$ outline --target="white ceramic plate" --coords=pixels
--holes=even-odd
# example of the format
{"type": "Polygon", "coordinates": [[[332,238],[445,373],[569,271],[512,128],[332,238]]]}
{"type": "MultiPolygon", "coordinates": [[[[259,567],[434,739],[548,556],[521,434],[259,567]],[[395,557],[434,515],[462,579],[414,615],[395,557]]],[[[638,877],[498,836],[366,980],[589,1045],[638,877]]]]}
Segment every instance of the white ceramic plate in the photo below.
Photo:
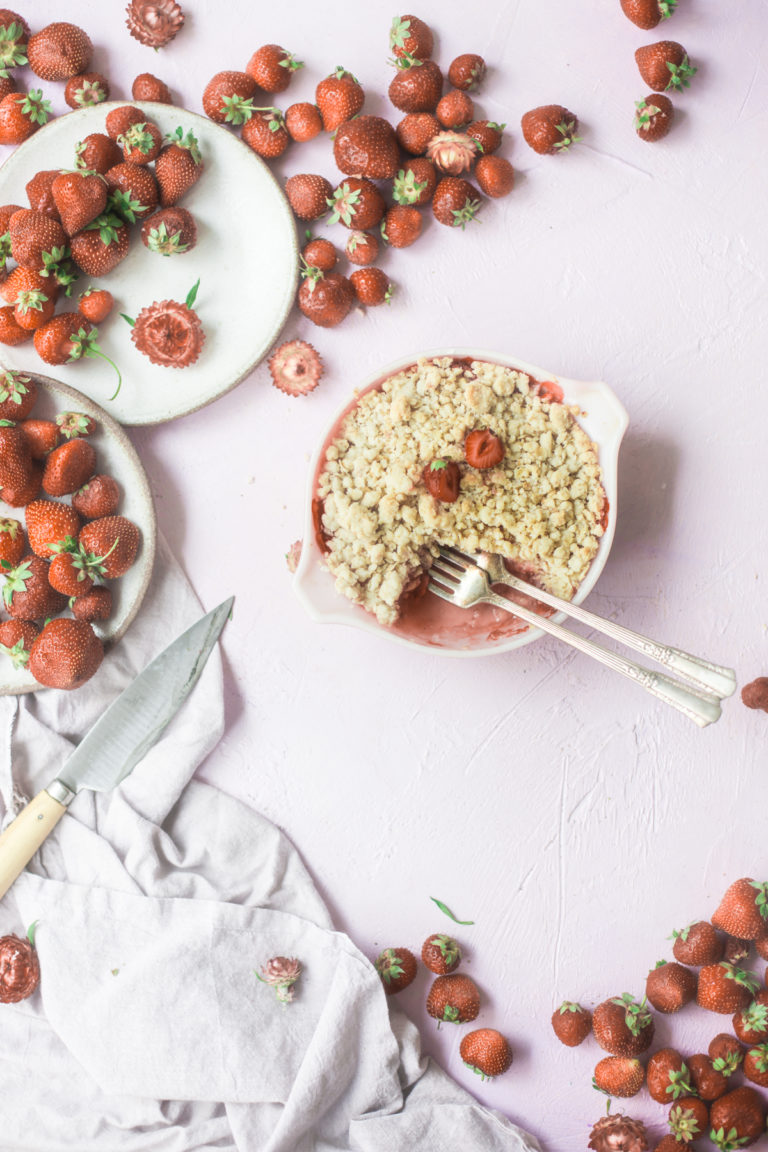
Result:
{"type": "MultiPolygon", "coordinates": [[[[489,636],[486,629],[457,636],[456,630],[444,631],[437,625],[432,633],[415,638],[407,634],[407,627],[398,624],[389,628],[379,624],[375,617],[337,592],[315,536],[312,505],[325,452],[338,421],[360,394],[381,384],[389,376],[415,364],[419,358],[454,357],[493,362],[521,370],[540,382],[552,382],[562,389],[564,403],[580,407],[578,422],[598,447],[603,483],[608,501],[608,513],[606,529],[588,573],[573,598],[574,603],[582,602],[595,585],[608,557],[615,531],[617,512],[617,476],[619,447],[628,423],[627,413],[609,387],[604,383],[575,381],[541,369],[515,357],[476,349],[450,348],[403,357],[364,382],[336,413],[310,462],[302,553],[294,580],[295,591],[312,617],[319,622],[351,625],[415,649],[446,656],[476,656],[510,651],[530,643],[542,635],[541,629],[527,628],[513,635],[489,636]]],[[[562,612],[551,617],[558,623],[565,618],[562,612]]]]}
{"type": "MultiPolygon", "coordinates": [[[[206,168],[201,177],[180,203],[196,217],[198,244],[187,253],[167,258],[146,250],[134,225],[131,252],[113,272],[97,281],[83,275],[73,288],[73,308],[81,291],[90,284],[106,287],[116,299],[116,309],[99,328],[99,345],[119,367],[124,381],[117,399],[110,400],[117,380],[111,368],[101,360],[85,360],[55,368],[61,379],[96,400],[120,423],[135,425],[161,423],[192,411],[225,394],[253,370],[279,335],[294,299],[298,272],[297,234],[288,201],[265,163],[232,132],[203,117],[167,104],[137,103],[165,134],[179,126],[197,136],[206,168]],[[121,312],[133,317],[145,306],[168,298],[183,301],[198,277],[201,281],[195,308],[205,329],[206,341],[197,363],[182,369],[155,366],[134,347],[121,312]]],[[[74,167],[75,144],[90,133],[105,131],[106,113],[121,104],[112,102],[72,112],[50,122],[10,155],[0,170],[0,204],[29,205],[24,186],[38,170],[74,167]]],[[[0,346],[0,359],[9,367],[31,372],[46,370],[30,342],[13,347],[0,346]]]]}
{"type": "MultiPolygon", "coordinates": [[[[156,542],[156,522],[153,502],[147,478],[139,458],[126,433],[100,406],[76,390],[48,377],[30,373],[41,390],[31,417],[53,420],[60,411],[84,412],[96,421],[98,427],[89,438],[97,454],[97,472],[112,475],[120,486],[122,494],[118,512],[134,522],[140,528],[141,540],[138,558],[122,578],[107,582],[113,593],[113,614],[108,620],[94,623],[94,629],[103,641],[113,643],[122,636],[138,612],[150,580],[154,561],[156,542]]],[[[0,652],[0,695],[18,694],[42,689],[26,669],[15,669],[4,652],[0,652]]],[[[11,508],[0,500],[0,517],[12,517],[25,523],[24,508],[11,508]]],[[[71,497],[62,497],[60,502],[71,503],[71,497]]],[[[41,491],[40,498],[48,498],[41,491]]]]}

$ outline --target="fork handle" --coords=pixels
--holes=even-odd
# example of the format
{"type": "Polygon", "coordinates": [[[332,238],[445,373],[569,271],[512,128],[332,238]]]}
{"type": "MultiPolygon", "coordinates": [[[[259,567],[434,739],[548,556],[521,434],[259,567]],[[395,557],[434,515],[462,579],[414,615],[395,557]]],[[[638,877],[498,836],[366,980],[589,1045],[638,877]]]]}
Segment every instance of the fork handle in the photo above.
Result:
{"type": "Polygon", "coordinates": [[[736,689],[736,679],[734,671],[685,652],[674,647],[663,645],[625,627],[607,620],[587,610],[528,584],[510,573],[508,578],[493,583],[503,583],[584,623],[673,670],[720,697],[730,697],[736,689]]]}
{"type": "Polygon", "coordinates": [[[521,607],[489,590],[483,601],[494,605],[522,619],[528,623],[552,635],[637,683],[648,692],[677,709],[702,728],[717,721],[721,714],[720,701],[706,692],[700,693],[661,673],[655,672],[625,659],[619,655],[527,609],[521,607]]]}

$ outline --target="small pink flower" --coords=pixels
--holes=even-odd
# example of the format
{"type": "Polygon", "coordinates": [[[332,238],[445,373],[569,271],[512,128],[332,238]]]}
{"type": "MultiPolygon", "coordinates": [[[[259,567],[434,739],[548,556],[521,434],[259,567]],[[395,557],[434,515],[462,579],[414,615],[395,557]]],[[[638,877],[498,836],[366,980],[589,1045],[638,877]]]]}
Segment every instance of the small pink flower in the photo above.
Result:
{"type": "Polygon", "coordinates": [[[271,959],[261,968],[261,974],[256,973],[258,979],[275,987],[277,999],[285,1004],[291,1002],[295,996],[292,986],[300,977],[302,970],[301,965],[297,959],[279,956],[271,959]]]}

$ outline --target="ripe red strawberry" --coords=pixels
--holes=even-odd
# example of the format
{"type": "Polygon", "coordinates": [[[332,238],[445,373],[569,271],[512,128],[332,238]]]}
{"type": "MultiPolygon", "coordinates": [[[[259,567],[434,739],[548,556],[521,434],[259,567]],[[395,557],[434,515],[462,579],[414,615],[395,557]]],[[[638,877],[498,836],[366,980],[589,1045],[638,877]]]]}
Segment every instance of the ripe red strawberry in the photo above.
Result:
{"type": "Polygon", "coordinates": [[[581,139],[576,134],[578,130],[578,118],[564,107],[559,105],[547,105],[538,107],[525,113],[522,118],[521,125],[524,138],[533,150],[541,154],[553,154],[566,151],[574,143],[581,139]]]}
{"type": "Polygon", "coordinates": [[[308,102],[300,102],[290,105],[285,112],[285,127],[292,140],[296,142],[305,142],[314,138],[322,132],[323,128],[322,118],[316,105],[308,102]]]}
{"type": "Polygon", "coordinates": [[[67,411],[57,414],[55,422],[62,436],[68,440],[80,437],[86,437],[92,435],[97,426],[96,421],[86,414],[74,411],[67,411]]]}
{"type": "Polygon", "coordinates": [[[70,245],[73,262],[89,276],[99,277],[109,274],[128,254],[130,243],[130,232],[128,226],[115,213],[105,213],[97,218],[82,231],[71,237],[70,245]]]}
{"type": "Polygon", "coordinates": [[[42,90],[32,90],[28,93],[9,93],[0,100],[0,145],[18,145],[27,139],[46,123],[51,112],[50,102],[43,99],[42,90]]]}
{"type": "Polygon", "coordinates": [[[375,233],[358,231],[351,232],[345,247],[345,254],[351,263],[361,266],[368,266],[376,260],[379,252],[379,240],[375,233]]]}
{"type": "Polygon", "coordinates": [[[749,956],[751,949],[751,941],[728,936],[726,939],[724,953],[724,959],[732,963],[738,964],[749,956]]]}
{"type": "Polygon", "coordinates": [[[146,165],[155,160],[161,149],[163,138],[159,128],[154,123],[146,121],[131,125],[116,141],[122,147],[124,160],[138,165],[146,165]]]}
{"type": "Polygon", "coordinates": [[[461,475],[457,463],[439,458],[434,458],[424,469],[422,475],[427,490],[434,498],[444,503],[453,503],[458,499],[461,475]]]}
{"type": "Polygon", "coordinates": [[[768,1043],[764,1043],[751,1047],[745,1054],[743,1068],[745,1077],[752,1082],[762,1087],[768,1087],[768,1043]]]}
{"type": "Polygon", "coordinates": [[[706,921],[696,921],[681,930],[673,931],[670,939],[674,939],[673,954],[680,963],[698,967],[717,963],[722,959],[724,946],[722,939],[710,923],[706,921]]]}
{"type": "Polygon", "coordinates": [[[29,657],[29,650],[33,641],[39,633],[39,628],[31,621],[17,620],[13,619],[0,624],[0,644],[5,650],[6,655],[10,657],[14,666],[18,668],[26,667],[29,657]]]}
{"type": "Polygon", "coordinates": [[[0,236],[3,236],[8,230],[10,219],[16,212],[21,210],[22,206],[14,204],[0,205],[0,236]]]}
{"type": "Polygon", "coordinates": [[[635,103],[636,111],[634,121],[634,125],[636,132],[641,139],[647,142],[655,142],[665,137],[670,131],[674,115],[674,108],[669,98],[662,94],[654,93],[635,103]]]}
{"type": "Polygon", "coordinates": [[[95,289],[91,287],[80,294],[78,302],[78,309],[84,317],[94,324],[100,323],[107,318],[114,306],[114,299],[111,293],[105,289],[95,289]]]}
{"type": "Polygon", "coordinates": [[[398,109],[407,113],[434,112],[442,95],[443,80],[442,71],[432,59],[421,62],[407,58],[403,58],[401,65],[389,86],[388,95],[391,102],[398,109]]]}
{"type": "Polygon", "coordinates": [[[92,520],[82,528],[79,535],[79,541],[83,548],[103,560],[103,575],[110,580],[123,575],[133,564],[139,549],[140,537],[139,529],[129,520],[122,516],[114,515],[92,520]]]}
{"type": "Polygon", "coordinates": [[[501,462],[505,453],[504,444],[497,435],[486,429],[474,429],[466,435],[464,445],[465,459],[471,467],[482,470],[494,467],[501,462]]]}
{"type": "Polygon", "coordinates": [[[592,1025],[592,1017],[590,1012],[574,1002],[565,1001],[552,1013],[551,1024],[556,1036],[563,1044],[569,1047],[575,1047],[581,1044],[591,1031],[592,1025]]]}
{"type": "Polygon", "coordinates": [[[94,582],[87,571],[85,558],[79,550],[75,541],[70,538],[57,547],[60,549],[52,558],[49,565],[48,574],[49,582],[54,589],[69,598],[84,595],[92,589],[94,582]]]}
{"type": "Polygon", "coordinates": [[[18,426],[8,425],[4,421],[0,426],[0,487],[15,487],[24,485],[28,480],[32,471],[32,459],[29,444],[24,434],[18,426]]]}
{"type": "Polygon", "coordinates": [[[3,599],[7,611],[13,618],[23,620],[37,620],[54,616],[64,608],[67,600],[50,586],[48,579],[48,564],[40,557],[30,553],[25,556],[11,571],[3,569],[3,574],[6,578],[3,590],[3,599]]]}
{"type": "Polygon", "coordinates": [[[326,275],[320,273],[318,277],[305,279],[299,290],[298,299],[299,308],[312,322],[321,327],[335,327],[344,320],[356,302],[354,289],[349,280],[337,272],[332,272],[326,275]]]}
{"type": "Polygon", "coordinates": [[[169,144],[161,150],[155,163],[155,173],[160,190],[160,203],[165,207],[175,205],[182,197],[198,180],[204,169],[204,165],[196,137],[190,132],[185,135],[180,126],[171,136],[167,137],[169,144]]]}
{"type": "Polygon", "coordinates": [[[27,548],[23,527],[20,521],[13,518],[3,517],[0,521],[0,561],[13,567],[20,561],[27,548]]]}
{"type": "Polygon", "coordinates": [[[275,44],[268,44],[258,48],[251,57],[246,67],[246,71],[260,88],[269,93],[278,93],[284,91],[289,85],[295,71],[303,67],[303,62],[297,60],[283,48],[275,44]]]}
{"type": "Polygon", "coordinates": [[[753,1001],[744,1009],[734,1014],[733,1019],[733,1030],[742,1042],[748,1045],[756,1044],[768,1040],[768,988],[756,994],[753,1001]]]}
{"type": "Polygon", "coordinates": [[[765,1103],[757,1091],[747,1086],[742,1086],[721,1097],[712,1104],[709,1120],[711,1127],[710,1140],[724,1152],[732,1152],[733,1149],[754,1143],[763,1132],[766,1112],[765,1103]]]}
{"type": "Polygon", "coordinates": [[[385,272],[381,268],[363,267],[351,273],[349,278],[355,290],[357,297],[361,304],[368,306],[375,306],[390,302],[394,288],[385,272]]]}
{"type": "Polygon", "coordinates": [[[120,499],[120,489],[116,481],[111,476],[104,474],[98,474],[91,477],[86,484],[76,491],[72,497],[72,506],[79,515],[88,520],[111,516],[117,511],[120,499]]]}
{"type": "Polygon", "coordinates": [[[423,224],[422,216],[416,207],[398,204],[389,209],[385,215],[381,225],[381,236],[391,246],[395,248],[403,248],[412,245],[420,236],[423,224]]]}
{"type": "Polygon", "coordinates": [[[690,64],[688,56],[683,46],[676,42],[666,40],[643,46],[636,50],[635,57],[641,76],[647,85],[656,93],[671,89],[681,90],[688,87],[692,76],[696,73],[697,69],[690,64]]]}
{"type": "Polygon", "coordinates": [[[460,1056],[464,1063],[483,1080],[503,1074],[511,1065],[513,1061],[512,1049],[504,1036],[495,1029],[483,1028],[467,1033],[463,1038],[460,1045],[460,1056]]]}
{"type": "Polygon", "coordinates": [[[690,1141],[696,1140],[705,1135],[708,1129],[709,1117],[709,1110],[706,1103],[694,1096],[688,1096],[682,1098],[671,1106],[668,1120],[671,1133],[676,1138],[678,1149],[681,1143],[685,1148],[690,1141]]]}
{"type": "Polygon", "coordinates": [[[108,82],[102,74],[95,72],[86,72],[71,78],[67,83],[64,94],[66,102],[70,108],[75,109],[92,106],[108,100],[110,93],[110,87],[108,82]]]}
{"type": "Polygon", "coordinates": [[[394,57],[398,60],[408,57],[421,61],[429,59],[433,53],[434,40],[432,31],[424,21],[413,15],[403,15],[393,19],[389,35],[389,44],[394,57]]]}
{"type": "Polygon", "coordinates": [[[711,1101],[725,1094],[728,1090],[728,1081],[722,1071],[714,1068],[712,1059],[706,1054],[699,1053],[688,1058],[688,1066],[695,1093],[702,1100],[711,1101]]]}
{"type": "Polygon", "coordinates": [[[599,1061],[594,1070],[593,1087],[611,1096],[616,1096],[626,1098],[634,1096],[640,1091],[645,1077],[644,1069],[641,1063],[636,1059],[619,1056],[609,1056],[599,1061]]]}
{"type": "Polygon", "coordinates": [[[89,622],[107,620],[112,613],[112,590],[105,586],[96,586],[86,593],[78,596],[70,602],[70,607],[75,619],[89,622]]]}
{"type": "Polygon", "coordinates": [[[620,0],[621,6],[624,13],[635,25],[645,30],[649,30],[657,26],[661,20],[669,18],[676,8],[677,0],[620,0]]]}
{"type": "Polygon", "coordinates": [[[253,78],[245,72],[231,71],[223,71],[215,74],[205,87],[202,98],[203,109],[207,116],[216,123],[238,126],[243,124],[253,116],[257,85],[253,78]]]}
{"type": "Polygon", "coordinates": [[[52,258],[59,254],[63,258],[67,243],[67,236],[60,224],[45,214],[27,209],[21,209],[10,218],[8,229],[11,241],[11,254],[18,264],[36,271],[43,271],[52,258]],[[48,261],[43,256],[49,256],[48,261]]]}
{"type": "MultiPolygon", "coordinates": [[[[309,240],[302,252],[303,260],[307,266],[319,268],[322,272],[331,272],[338,262],[338,255],[335,247],[329,240],[322,238],[309,240]]],[[[353,233],[347,246],[349,250],[349,244],[353,237],[367,235],[362,233],[353,233]]],[[[356,259],[354,263],[360,263],[356,259]]],[[[349,251],[346,252],[349,258],[349,251]]]]}
{"type": "MultiPolygon", "coordinates": [[[[20,294],[38,291],[55,294],[58,290],[55,281],[52,285],[50,278],[45,278],[37,272],[17,265],[9,274],[7,278],[0,286],[0,294],[11,303],[15,304],[20,294]]],[[[10,418],[16,418],[13,414],[10,418]]]]}
{"type": "Polygon", "coordinates": [[[396,134],[398,142],[403,149],[413,155],[424,155],[431,139],[441,131],[441,124],[432,113],[409,113],[396,125],[396,134]]]}
{"type": "Polygon", "coordinates": [[[449,82],[457,89],[464,91],[474,91],[479,87],[485,76],[486,66],[484,59],[477,54],[469,53],[458,56],[453,60],[449,68],[448,75],[449,82]]]}
{"type": "Polygon", "coordinates": [[[122,162],[122,149],[107,135],[100,133],[91,133],[76,145],[75,150],[77,167],[97,172],[103,175],[107,173],[109,169],[122,162]]]}
{"type": "Polygon", "coordinates": [[[290,139],[286,129],[283,114],[278,108],[270,107],[256,111],[252,118],[244,124],[242,132],[242,139],[252,150],[265,159],[274,159],[281,155],[288,146],[290,139]]]}
{"type": "Polygon", "coordinates": [[[652,1043],[654,1032],[654,1024],[652,1016],[645,1004],[645,1000],[638,1003],[631,995],[626,994],[604,1001],[593,1011],[593,1031],[599,1046],[613,1055],[636,1056],[646,1051],[652,1043]]]}
{"type": "Polygon", "coordinates": [[[0,343],[11,346],[15,346],[29,339],[33,335],[31,331],[20,326],[16,320],[14,307],[9,306],[0,308],[0,343]]]}
{"type": "Polygon", "coordinates": [[[19,425],[29,443],[31,455],[34,460],[42,460],[59,444],[59,429],[55,423],[47,420],[30,418],[24,421],[19,425]]]}
{"type": "Polygon", "coordinates": [[[186,209],[179,207],[172,207],[159,210],[145,219],[141,231],[142,242],[148,250],[166,256],[185,253],[195,247],[197,236],[197,230],[194,218],[186,209]]]}
{"type": "Polygon", "coordinates": [[[52,496],[61,496],[73,493],[84,485],[95,472],[96,456],[93,446],[87,441],[78,437],[61,444],[49,454],[46,460],[42,481],[44,491],[52,496]]]}
{"type": "Polygon", "coordinates": [[[381,953],[374,964],[381,978],[387,995],[392,995],[401,991],[412,983],[417,973],[417,962],[415,956],[406,948],[388,948],[381,953]]]}
{"type": "Polygon", "coordinates": [[[68,505],[57,501],[41,499],[32,502],[27,506],[26,515],[28,536],[31,550],[39,557],[47,559],[54,555],[54,546],[69,537],[77,537],[80,527],[80,519],[76,511],[68,505]]]}
{"type": "Polygon", "coordinates": [[[439,933],[429,936],[425,941],[422,947],[421,954],[422,961],[429,970],[439,975],[447,975],[454,971],[459,965],[461,958],[461,949],[456,940],[446,934],[439,933]]]}
{"type": "Polygon", "coordinates": [[[14,314],[17,324],[26,330],[34,330],[50,319],[54,313],[56,302],[56,291],[54,286],[54,292],[37,289],[19,292],[14,309],[14,314]]]}
{"type": "Polygon", "coordinates": [[[438,184],[432,199],[432,209],[435,219],[442,224],[448,226],[465,228],[466,224],[476,219],[481,203],[478,192],[468,181],[457,177],[449,176],[442,178],[438,184]]]}
{"type": "Polygon", "coordinates": [[[46,363],[58,365],[66,363],[71,359],[78,359],[77,355],[73,355],[77,350],[73,337],[76,337],[81,327],[90,327],[79,313],[63,312],[56,315],[46,324],[36,330],[34,336],[35,348],[38,354],[46,363]]]}
{"type": "Polygon", "coordinates": [[[451,974],[443,976],[437,976],[429,991],[426,1004],[428,1014],[440,1022],[465,1023],[477,1018],[480,1007],[480,997],[478,988],[470,977],[460,974],[451,974]]]}
{"type": "Polygon", "coordinates": [[[750,878],[742,878],[733,883],[727,890],[712,918],[712,925],[732,936],[747,940],[756,939],[765,929],[768,922],[768,882],[757,882],[750,878]]]}
{"type": "Polygon", "coordinates": [[[105,177],[108,191],[108,210],[115,213],[128,223],[143,219],[158,207],[160,192],[154,173],[146,167],[123,161],[106,171],[105,177]]]}
{"type": "Polygon", "coordinates": [[[316,387],[323,373],[322,361],[313,346],[304,341],[296,340],[281,345],[268,361],[273,383],[278,389],[291,396],[306,395],[316,387]]]}
{"type": "Polygon", "coordinates": [[[649,1058],[646,1068],[647,1085],[649,1093],[655,1101],[666,1104],[683,1096],[689,1096],[694,1092],[689,1077],[689,1072],[681,1054],[674,1049],[667,1047],[657,1051],[649,1058]]]}
{"type": "Polygon", "coordinates": [[[646,981],[646,996],[651,1005],[658,1011],[666,1014],[677,1012],[696,998],[696,975],[688,968],[676,962],[659,961],[649,974],[646,981]]]}
{"type": "Polygon", "coordinates": [[[108,136],[115,142],[132,126],[146,121],[145,113],[135,106],[129,105],[121,105],[107,114],[105,124],[108,136]]]}
{"type": "Polygon", "coordinates": [[[339,184],[329,199],[330,215],[327,223],[340,222],[348,228],[363,231],[376,225],[381,221],[386,209],[384,198],[376,186],[368,178],[348,177],[339,184]]]}
{"type": "Polygon", "coordinates": [[[42,478],[42,465],[34,461],[29,474],[26,478],[19,480],[17,484],[6,485],[0,488],[0,498],[11,507],[25,507],[39,495],[42,478]]]}
{"type": "Polygon", "coordinates": [[[415,157],[406,161],[394,179],[392,193],[395,203],[407,205],[422,206],[430,202],[437,186],[438,178],[433,163],[425,157],[415,157]]]}
{"type": "Polygon", "coordinates": [[[434,113],[443,128],[450,129],[457,129],[469,124],[473,120],[474,108],[472,99],[465,92],[455,89],[442,96],[434,113]]]}
{"type": "Polygon", "coordinates": [[[0,73],[0,100],[17,91],[17,86],[15,80],[9,76],[2,76],[0,73]]]}
{"type": "Polygon", "coordinates": [[[154,102],[168,104],[172,104],[173,100],[171,92],[166,83],[150,73],[142,73],[135,77],[132,83],[131,95],[134,100],[145,102],[154,102]]]}
{"type": "Polygon", "coordinates": [[[26,185],[25,189],[31,210],[42,212],[61,222],[59,212],[55,204],[52,193],[52,184],[60,175],[60,169],[43,170],[36,173],[26,185]]]}
{"type": "Polygon", "coordinates": [[[71,237],[82,230],[104,211],[107,201],[107,184],[104,178],[96,172],[78,171],[60,173],[51,183],[51,194],[65,232],[71,237]]]}
{"type": "Polygon", "coordinates": [[[399,152],[396,134],[389,122],[378,116],[363,115],[342,123],[336,131],[334,143],[334,158],[337,166],[342,173],[376,179],[393,178],[399,167],[399,152]]]}
{"type": "Polygon", "coordinates": [[[744,971],[725,961],[715,964],[707,965],[700,970],[698,984],[697,1001],[700,1006],[719,1014],[731,1014],[747,1006],[750,1002],[759,985],[753,974],[744,971]]]}
{"type": "Polygon", "coordinates": [[[8,76],[8,70],[26,64],[27,59],[25,50],[29,35],[29,28],[27,22],[18,14],[8,9],[0,9],[0,75],[8,76]]]}
{"type": "Polygon", "coordinates": [[[708,1054],[713,1062],[713,1067],[727,1076],[738,1070],[743,1061],[744,1052],[736,1037],[726,1033],[720,1033],[713,1038],[708,1047],[708,1054]]]}
{"type": "Polygon", "coordinates": [[[464,131],[478,142],[480,152],[486,155],[490,155],[497,151],[502,142],[502,134],[507,125],[492,121],[483,120],[471,122],[464,131]]]}
{"type": "Polygon", "coordinates": [[[321,115],[324,131],[334,132],[342,122],[349,120],[360,112],[364,101],[364,91],[356,77],[339,66],[334,72],[319,83],[315,93],[315,101],[321,115]]]}
{"type": "Polygon", "coordinates": [[[34,73],[42,79],[50,81],[62,81],[87,71],[91,61],[93,50],[92,43],[83,30],[74,24],[63,22],[56,22],[48,25],[29,38],[27,49],[29,66],[34,73]]]}
{"type": "MultiPolygon", "coordinates": [[[[760,935],[756,938],[754,942],[757,953],[763,960],[768,960],[768,929],[763,929],[760,935]]],[[[768,681],[766,681],[766,687],[768,687],[768,681]]]]}
{"type": "Polygon", "coordinates": [[[475,176],[482,191],[492,198],[500,198],[506,196],[512,191],[514,184],[514,171],[512,165],[504,158],[495,155],[487,156],[483,155],[477,161],[475,169],[475,176]]]}
{"type": "Polygon", "coordinates": [[[6,369],[0,373],[0,420],[7,420],[20,421],[26,419],[36,403],[38,392],[38,388],[34,380],[29,376],[6,369]]]}
{"type": "Polygon", "coordinates": [[[285,191],[292,209],[300,219],[309,220],[315,220],[326,214],[328,210],[328,203],[333,193],[332,185],[325,177],[315,174],[300,173],[289,177],[285,186],[285,191]]]}
{"type": "Polygon", "coordinates": [[[28,666],[29,670],[38,682],[48,687],[71,690],[79,687],[92,677],[101,664],[104,652],[102,644],[89,623],[73,619],[61,618],[49,621],[32,644],[28,666]]]}

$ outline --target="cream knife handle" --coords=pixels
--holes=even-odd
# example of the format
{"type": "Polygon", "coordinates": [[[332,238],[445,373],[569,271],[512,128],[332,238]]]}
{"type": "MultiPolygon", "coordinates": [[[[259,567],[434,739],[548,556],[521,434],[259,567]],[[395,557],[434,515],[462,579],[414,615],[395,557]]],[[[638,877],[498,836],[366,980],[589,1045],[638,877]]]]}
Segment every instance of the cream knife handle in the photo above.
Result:
{"type": "Polygon", "coordinates": [[[44,788],[33,799],[19,814],[0,836],[0,898],[2,898],[67,810],[67,805],[52,797],[44,788]]]}

